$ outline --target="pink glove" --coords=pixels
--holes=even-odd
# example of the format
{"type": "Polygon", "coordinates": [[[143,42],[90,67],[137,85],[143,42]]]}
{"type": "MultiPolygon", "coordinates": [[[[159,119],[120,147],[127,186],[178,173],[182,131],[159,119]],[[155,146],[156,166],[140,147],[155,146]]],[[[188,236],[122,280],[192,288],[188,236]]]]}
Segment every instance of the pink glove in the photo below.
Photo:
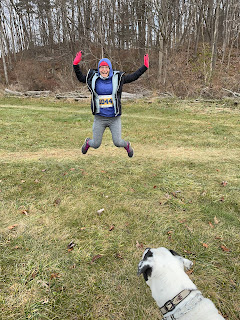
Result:
{"type": "Polygon", "coordinates": [[[76,56],[73,62],[73,65],[78,65],[82,58],[82,53],[80,50],[76,55],[76,56]]]}
{"type": "Polygon", "coordinates": [[[145,54],[144,57],[144,64],[148,69],[149,67],[149,58],[148,54],[145,54]]]}

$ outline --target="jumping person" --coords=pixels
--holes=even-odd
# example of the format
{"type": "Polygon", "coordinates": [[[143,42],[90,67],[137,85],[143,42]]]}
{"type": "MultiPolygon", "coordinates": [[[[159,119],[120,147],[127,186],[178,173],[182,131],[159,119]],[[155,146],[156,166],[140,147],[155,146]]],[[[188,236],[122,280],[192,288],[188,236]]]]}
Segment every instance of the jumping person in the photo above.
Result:
{"type": "Polygon", "coordinates": [[[121,97],[123,84],[132,82],[138,79],[149,67],[149,58],[147,53],[144,57],[144,65],[135,72],[131,74],[127,75],[123,72],[113,70],[110,60],[106,58],[101,59],[98,64],[98,69],[89,69],[87,75],[83,75],[80,69],[79,64],[82,58],[82,53],[80,50],[76,55],[76,56],[73,62],[73,67],[77,77],[80,82],[86,83],[91,93],[91,109],[94,116],[93,131],[93,139],[86,138],[85,142],[82,147],[82,153],[86,154],[90,146],[96,150],[101,144],[103,134],[107,126],[110,129],[114,145],[118,147],[125,147],[129,157],[133,157],[133,150],[129,141],[126,141],[121,138],[121,115],[122,111],[121,104],[121,97]]]}

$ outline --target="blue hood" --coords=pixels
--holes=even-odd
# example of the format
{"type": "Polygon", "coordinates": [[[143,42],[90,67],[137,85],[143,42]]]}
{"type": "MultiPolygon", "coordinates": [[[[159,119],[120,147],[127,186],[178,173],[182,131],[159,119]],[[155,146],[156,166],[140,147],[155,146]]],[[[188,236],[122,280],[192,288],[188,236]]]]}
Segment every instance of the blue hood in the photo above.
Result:
{"type": "Polygon", "coordinates": [[[103,61],[105,61],[108,65],[110,68],[109,74],[108,78],[111,78],[113,75],[113,71],[111,62],[108,58],[104,58],[100,60],[98,64],[98,73],[100,76],[99,67],[100,63],[103,61]]]}

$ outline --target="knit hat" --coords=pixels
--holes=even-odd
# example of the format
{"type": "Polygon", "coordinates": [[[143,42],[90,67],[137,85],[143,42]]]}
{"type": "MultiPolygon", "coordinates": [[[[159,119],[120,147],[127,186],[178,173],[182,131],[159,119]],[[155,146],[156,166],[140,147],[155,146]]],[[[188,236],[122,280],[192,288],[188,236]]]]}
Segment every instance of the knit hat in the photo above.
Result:
{"type": "Polygon", "coordinates": [[[113,75],[113,71],[111,62],[108,58],[104,58],[100,60],[98,64],[98,74],[100,77],[99,67],[102,66],[108,66],[109,68],[109,74],[108,78],[111,78],[113,75]]]}
{"type": "Polygon", "coordinates": [[[108,63],[105,61],[101,61],[99,65],[99,67],[102,66],[108,66],[109,67],[108,63]]]}

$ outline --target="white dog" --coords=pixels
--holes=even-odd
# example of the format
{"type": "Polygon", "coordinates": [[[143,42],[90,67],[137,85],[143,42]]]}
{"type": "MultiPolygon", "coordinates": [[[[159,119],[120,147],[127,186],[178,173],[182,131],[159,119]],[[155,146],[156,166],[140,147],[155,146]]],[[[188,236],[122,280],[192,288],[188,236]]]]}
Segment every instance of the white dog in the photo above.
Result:
{"type": "Polygon", "coordinates": [[[184,267],[189,270],[193,265],[191,261],[182,257],[172,250],[161,247],[156,249],[146,249],[138,266],[138,275],[143,274],[145,280],[152,292],[152,296],[155,300],[161,311],[163,319],[170,320],[180,319],[181,320],[219,320],[224,319],[219,313],[212,301],[203,297],[201,293],[187,275],[184,271],[184,267]]]}

